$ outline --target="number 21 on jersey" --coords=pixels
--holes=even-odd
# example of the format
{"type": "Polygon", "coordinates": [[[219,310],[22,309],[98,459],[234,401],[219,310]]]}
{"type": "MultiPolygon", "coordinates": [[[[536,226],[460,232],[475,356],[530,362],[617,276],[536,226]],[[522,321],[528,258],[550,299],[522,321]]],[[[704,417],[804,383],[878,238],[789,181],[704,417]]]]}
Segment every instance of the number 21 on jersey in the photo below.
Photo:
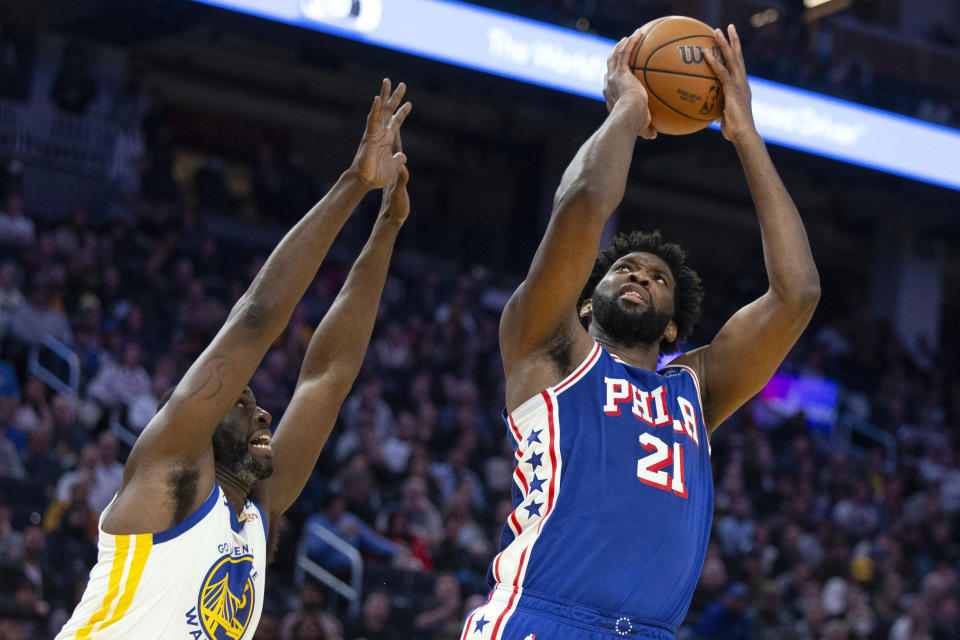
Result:
{"type": "Polygon", "coordinates": [[[658,437],[650,433],[645,432],[639,436],[640,445],[650,453],[637,461],[637,478],[647,485],[670,492],[687,499],[688,495],[684,482],[683,448],[679,442],[673,443],[672,449],[658,437]],[[671,473],[664,469],[672,465],[671,473]]]}

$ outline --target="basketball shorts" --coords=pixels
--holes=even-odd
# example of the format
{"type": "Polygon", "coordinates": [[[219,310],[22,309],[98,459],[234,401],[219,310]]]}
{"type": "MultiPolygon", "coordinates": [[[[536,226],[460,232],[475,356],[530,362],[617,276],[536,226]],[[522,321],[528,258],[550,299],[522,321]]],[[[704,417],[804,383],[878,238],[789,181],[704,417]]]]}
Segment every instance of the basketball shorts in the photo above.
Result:
{"type": "Polygon", "coordinates": [[[549,599],[539,594],[535,596],[506,585],[498,585],[492,592],[487,602],[468,616],[461,634],[461,640],[610,640],[614,639],[637,640],[675,640],[675,629],[651,621],[625,615],[620,615],[572,603],[549,599]]]}

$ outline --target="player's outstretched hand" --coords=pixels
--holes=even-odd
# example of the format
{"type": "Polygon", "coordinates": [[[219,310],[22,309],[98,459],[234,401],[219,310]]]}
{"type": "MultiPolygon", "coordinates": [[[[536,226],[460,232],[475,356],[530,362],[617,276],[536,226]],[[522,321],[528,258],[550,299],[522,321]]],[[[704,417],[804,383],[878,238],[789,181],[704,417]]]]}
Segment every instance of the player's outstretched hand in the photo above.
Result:
{"type": "Polygon", "coordinates": [[[389,78],[384,78],[379,95],[375,97],[367,119],[365,131],[352,165],[360,178],[372,188],[382,188],[395,179],[400,169],[406,162],[406,157],[402,150],[397,150],[400,128],[412,108],[411,102],[401,103],[407,87],[402,81],[391,95],[391,82],[389,78]]]}
{"type": "Polygon", "coordinates": [[[751,96],[740,40],[735,28],[732,24],[728,26],[729,41],[720,28],[714,29],[714,35],[721,57],[716,57],[710,48],[704,48],[705,59],[718,77],[723,87],[724,103],[721,119],[722,133],[727,140],[736,142],[744,136],[755,133],[756,129],[752,113],[751,96]]]}
{"type": "Polygon", "coordinates": [[[656,133],[651,124],[651,118],[648,105],[648,95],[646,89],[630,68],[629,57],[636,49],[645,34],[638,29],[631,36],[620,39],[608,60],[608,68],[605,78],[604,95],[608,112],[611,112],[618,102],[624,103],[636,110],[638,120],[638,135],[649,139],[656,138],[656,133]]]}
{"type": "Polygon", "coordinates": [[[403,225],[410,212],[410,201],[406,186],[409,179],[409,172],[406,166],[401,166],[395,178],[384,189],[382,202],[379,217],[384,223],[399,227],[403,225]]]}

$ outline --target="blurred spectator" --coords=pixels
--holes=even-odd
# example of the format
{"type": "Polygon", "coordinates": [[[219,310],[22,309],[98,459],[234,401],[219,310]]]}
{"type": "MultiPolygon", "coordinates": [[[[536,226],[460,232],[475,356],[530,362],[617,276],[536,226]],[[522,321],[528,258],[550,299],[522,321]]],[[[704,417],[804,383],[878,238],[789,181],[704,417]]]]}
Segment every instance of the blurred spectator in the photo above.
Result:
{"type": "Polygon", "coordinates": [[[97,374],[87,387],[87,393],[107,409],[112,408],[122,403],[131,402],[140,397],[151,393],[151,379],[149,374],[142,364],[142,350],[139,344],[132,342],[127,342],[123,347],[119,361],[110,361],[100,368],[97,374]]]}
{"type": "Polygon", "coordinates": [[[410,636],[396,621],[391,621],[391,604],[388,595],[381,591],[374,591],[364,598],[360,617],[352,621],[346,626],[345,640],[404,640],[410,636]]]}
{"type": "Polygon", "coordinates": [[[97,557],[96,533],[98,516],[84,500],[74,500],[67,507],[56,529],[47,536],[46,547],[51,569],[55,567],[54,579],[59,593],[64,596],[77,581],[86,579],[91,567],[95,564],[97,557]]]}
{"type": "Polygon", "coordinates": [[[452,574],[442,573],[437,576],[434,586],[433,596],[424,606],[419,614],[414,617],[412,625],[412,636],[413,640],[429,640],[435,638],[447,638],[458,637],[462,630],[463,620],[460,616],[462,612],[462,601],[460,584],[452,574]]]}
{"type": "Polygon", "coordinates": [[[111,432],[107,430],[101,432],[97,439],[98,451],[100,458],[96,467],[95,480],[89,492],[89,505],[98,513],[102,513],[119,489],[122,481],[123,473],[123,466],[119,461],[120,444],[118,438],[111,432]]]}
{"type": "Polygon", "coordinates": [[[8,502],[7,496],[5,492],[0,492],[0,566],[7,565],[19,560],[23,554],[23,537],[20,531],[14,525],[12,521],[13,511],[8,502]]]}
{"type": "Polygon", "coordinates": [[[350,559],[307,528],[313,526],[320,526],[338,536],[365,554],[389,560],[401,551],[399,546],[377,533],[355,515],[346,510],[346,501],[342,494],[330,493],[323,499],[322,512],[311,516],[304,522],[307,538],[307,552],[310,557],[339,578],[350,574],[350,559]]]}
{"type": "Polygon", "coordinates": [[[73,467],[83,446],[90,442],[90,436],[86,429],[77,419],[76,401],[63,394],[56,394],[51,402],[52,417],[53,423],[52,446],[55,454],[65,467],[73,467]]]}
{"type": "Polygon", "coordinates": [[[73,344],[73,333],[66,315],[63,310],[54,306],[54,290],[50,275],[46,273],[40,273],[35,276],[27,293],[27,302],[18,309],[11,322],[10,331],[13,338],[27,345],[32,345],[41,341],[46,334],[69,346],[73,344]]]}
{"type": "Polygon", "coordinates": [[[315,637],[325,640],[342,640],[342,626],[338,620],[323,610],[325,598],[319,584],[310,579],[306,579],[299,589],[297,607],[286,615],[279,624],[279,634],[282,639],[306,639],[315,637]]]}
{"type": "Polygon", "coordinates": [[[729,585],[722,599],[709,605],[701,615],[696,626],[697,638],[705,640],[751,640],[753,636],[753,625],[747,610],[747,586],[742,583],[736,582],[729,585]]]}
{"type": "Polygon", "coordinates": [[[48,389],[42,379],[32,374],[24,385],[20,408],[15,419],[16,424],[21,430],[28,432],[40,426],[52,427],[53,420],[52,411],[47,401],[48,389]]]}
{"type": "Polygon", "coordinates": [[[23,204],[22,197],[14,192],[6,195],[4,206],[0,213],[0,245],[5,244],[20,247],[28,247],[36,241],[36,228],[33,220],[26,216],[23,210],[23,204]]]}
{"type": "Polygon", "coordinates": [[[25,299],[17,284],[17,270],[15,264],[11,262],[5,262],[0,265],[0,342],[5,337],[13,318],[20,307],[25,303],[25,299]]]}
{"type": "Polygon", "coordinates": [[[49,530],[55,528],[59,520],[59,516],[62,512],[73,500],[79,486],[82,490],[83,496],[86,501],[91,493],[101,494],[106,491],[96,486],[99,480],[98,471],[101,461],[101,455],[98,445],[92,443],[83,447],[75,469],[65,473],[61,476],[57,484],[55,494],[55,502],[51,507],[52,519],[48,526],[49,530]]]}

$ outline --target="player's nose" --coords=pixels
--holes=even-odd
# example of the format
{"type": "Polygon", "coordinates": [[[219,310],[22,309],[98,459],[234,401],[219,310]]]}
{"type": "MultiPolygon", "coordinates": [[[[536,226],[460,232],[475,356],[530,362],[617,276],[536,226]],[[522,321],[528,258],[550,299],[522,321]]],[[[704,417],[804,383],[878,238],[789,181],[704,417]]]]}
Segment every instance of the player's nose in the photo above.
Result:
{"type": "Polygon", "coordinates": [[[257,406],[257,412],[255,418],[255,422],[264,426],[268,426],[271,424],[272,418],[271,414],[265,410],[257,406]]]}
{"type": "Polygon", "coordinates": [[[635,283],[640,284],[645,287],[649,287],[650,281],[648,276],[645,271],[641,270],[633,270],[630,274],[630,280],[635,283]]]}

